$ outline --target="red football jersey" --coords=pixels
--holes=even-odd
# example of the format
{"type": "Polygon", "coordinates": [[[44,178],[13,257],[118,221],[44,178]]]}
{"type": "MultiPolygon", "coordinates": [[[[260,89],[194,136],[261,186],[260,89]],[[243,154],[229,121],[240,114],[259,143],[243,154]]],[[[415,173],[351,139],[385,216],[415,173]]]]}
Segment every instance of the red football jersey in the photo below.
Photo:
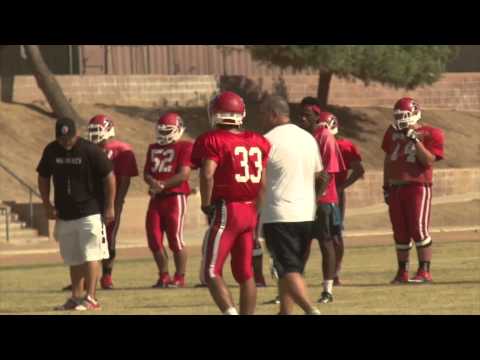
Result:
{"type": "Polygon", "coordinates": [[[336,141],[330,130],[323,127],[319,127],[314,131],[314,136],[318,144],[321,157],[325,171],[332,175],[324,193],[317,198],[317,203],[338,203],[338,197],[335,182],[335,177],[337,173],[345,170],[345,166],[343,160],[340,150],[336,141]]]}
{"type": "Polygon", "coordinates": [[[195,167],[201,167],[203,160],[211,159],[218,164],[214,177],[214,187],[212,197],[212,203],[222,199],[226,201],[252,201],[256,200],[260,189],[260,185],[262,170],[265,168],[271,145],[266,138],[259,134],[251,131],[244,131],[240,133],[235,133],[225,130],[213,130],[199,137],[194,144],[192,155],[192,162],[195,167]]]}
{"type": "MultiPolygon", "coordinates": [[[[382,148],[388,156],[390,160],[387,164],[387,172],[389,180],[396,180],[432,184],[432,167],[424,167],[421,163],[417,161],[415,144],[407,139],[403,132],[395,131],[391,125],[385,133],[382,145],[382,148]]],[[[419,138],[423,144],[438,160],[443,159],[444,135],[442,130],[427,125],[423,125],[416,130],[419,138]]]]}
{"type": "Polygon", "coordinates": [[[138,169],[136,159],[134,153],[130,144],[114,139],[109,141],[108,141],[104,147],[104,150],[108,158],[112,161],[115,176],[118,180],[118,176],[133,177],[138,176],[138,169]]]}
{"type": "Polygon", "coordinates": [[[346,139],[338,139],[337,141],[345,166],[345,170],[338,173],[335,177],[337,187],[341,185],[345,182],[348,177],[348,171],[351,167],[352,162],[362,161],[361,156],[356,146],[350,141],[346,139]]]}
{"type": "MultiPolygon", "coordinates": [[[[188,141],[179,141],[166,145],[160,145],[157,143],[150,144],[147,153],[144,169],[144,173],[148,174],[157,180],[164,181],[170,178],[179,172],[180,168],[184,166],[190,167],[192,166],[190,160],[192,148],[192,143],[188,141]]],[[[173,193],[190,194],[190,187],[188,181],[184,181],[178,186],[165,190],[164,193],[173,193]]]]}

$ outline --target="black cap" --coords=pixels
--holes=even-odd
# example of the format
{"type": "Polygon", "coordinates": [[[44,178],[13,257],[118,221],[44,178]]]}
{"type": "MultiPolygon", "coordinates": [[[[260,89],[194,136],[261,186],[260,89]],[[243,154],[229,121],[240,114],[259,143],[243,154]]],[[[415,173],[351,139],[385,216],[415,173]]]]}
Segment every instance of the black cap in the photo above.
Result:
{"type": "Polygon", "coordinates": [[[62,136],[65,136],[69,138],[73,137],[76,133],[76,127],[75,123],[72,119],[65,117],[63,118],[59,118],[56,123],[55,130],[56,138],[58,138],[62,136]]]}

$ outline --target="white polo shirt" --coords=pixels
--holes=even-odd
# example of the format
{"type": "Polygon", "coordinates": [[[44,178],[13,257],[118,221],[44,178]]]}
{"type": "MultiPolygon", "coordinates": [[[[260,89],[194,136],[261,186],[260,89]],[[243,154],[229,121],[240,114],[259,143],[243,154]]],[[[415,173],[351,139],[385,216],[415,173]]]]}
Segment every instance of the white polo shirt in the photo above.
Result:
{"type": "Polygon", "coordinates": [[[267,178],[265,199],[261,214],[261,223],[286,222],[295,222],[314,221],[316,206],[315,183],[315,174],[323,169],[323,165],[319,153],[317,142],[311,134],[295,125],[289,123],[274,128],[265,135],[272,145],[267,164],[267,178]]]}

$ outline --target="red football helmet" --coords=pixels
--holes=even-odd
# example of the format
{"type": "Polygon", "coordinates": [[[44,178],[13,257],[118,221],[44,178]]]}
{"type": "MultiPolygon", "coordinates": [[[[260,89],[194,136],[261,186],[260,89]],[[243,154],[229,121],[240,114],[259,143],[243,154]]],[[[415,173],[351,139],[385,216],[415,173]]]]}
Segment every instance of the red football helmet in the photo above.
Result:
{"type": "Polygon", "coordinates": [[[167,112],[158,119],[156,129],[157,143],[161,145],[166,145],[178,141],[182,135],[185,129],[182,119],[179,114],[172,112],[167,112]]]}
{"type": "Polygon", "coordinates": [[[104,115],[96,115],[89,121],[88,130],[88,140],[94,143],[97,144],[114,136],[115,136],[115,131],[113,122],[108,116],[104,115]]]}
{"type": "Polygon", "coordinates": [[[335,135],[338,133],[338,120],[335,115],[329,112],[321,112],[319,116],[319,119],[317,125],[320,126],[324,126],[324,127],[329,129],[332,134],[335,135]]]}
{"type": "Polygon", "coordinates": [[[420,107],[414,99],[410,97],[404,97],[397,101],[394,106],[393,112],[394,118],[393,125],[394,129],[398,130],[402,130],[407,128],[412,125],[415,125],[421,118],[421,112],[420,107]]]}
{"type": "Polygon", "coordinates": [[[245,104],[242,98],[235,93],[228,91],[220,94],[213,98],[210,103],[208,109],[208,114],[211,126],[220,125],[232,125],[239,126],[243,124],[243,119],[246,117],[245,104]]]}

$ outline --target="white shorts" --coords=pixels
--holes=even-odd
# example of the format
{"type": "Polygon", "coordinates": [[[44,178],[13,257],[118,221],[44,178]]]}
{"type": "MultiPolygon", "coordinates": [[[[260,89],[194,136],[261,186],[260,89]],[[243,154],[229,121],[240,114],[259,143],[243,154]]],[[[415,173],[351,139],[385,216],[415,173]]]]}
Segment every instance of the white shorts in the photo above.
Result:
{"type": "Polygon", "coordinates": [[[75,266],[80,265],[86,262],[97,261],[109,258],[108,245],[107,240],[106,229],[100,214],[97,214],[74,220],[67,221],[61,220],[56,220],[54,231],[54,237],[59,242],[60,252],[65,264],[69,266],[75,266]]]}

